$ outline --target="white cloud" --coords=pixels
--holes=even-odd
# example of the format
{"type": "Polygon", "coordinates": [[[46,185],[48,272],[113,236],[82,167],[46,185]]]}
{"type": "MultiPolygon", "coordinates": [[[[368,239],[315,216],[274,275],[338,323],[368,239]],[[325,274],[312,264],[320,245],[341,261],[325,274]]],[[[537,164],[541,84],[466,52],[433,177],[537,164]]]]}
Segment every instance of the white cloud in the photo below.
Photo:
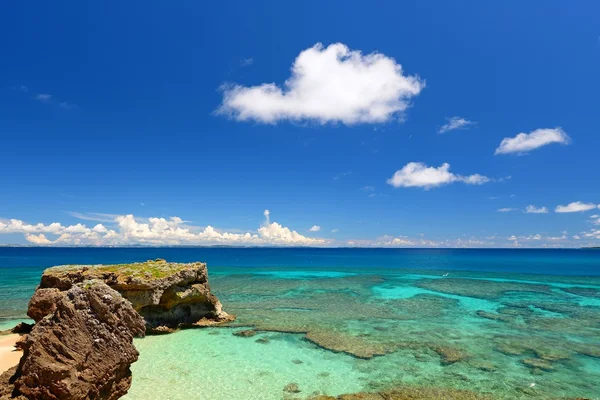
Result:
{"type": "Polygon", "coordinates": [[[41,245],[47,245],[52,243],[49,239],[48,240],[44,234],[35,235],[33,234],[26,234],[25,236],[26,240],[34,244],[41,245]]]}
{"type": "Polygon", "coordinates": [[[317,225],[313,225],[309,230],[311,232],[317,232],[321,230],[321,227],[317,225]]]}
{"type": "Polygon", "coordinates": [[[570,137],[559,127],[552,129],[538,129],[529,133],[520,133],[513,138],[504,138],[495,152],[495,154],[524,153],[552,143],[570,144],[570,137]]]}
{"type": "Polygon", "coordinates": [[[575,240],[580,240],[581,238],[581,237],[577,235],[573,235],[572,238],[575,240]]]}
{"type": "Polygon", "coordinates": [[[592,230],[586,233],[583,233],[583,236],[587,238],[598,239],[600,239],[600,229],[592,229],[592,230]]]}
{"type": "Polygon", "coordinates": [[[465,129],[472,125],[476,124],[476,122],[468,120],[464,118],[455,116],[456,117],[447,118],[447,123],[442,126],[437,132],[441,134],[454,130],[461,129],[465,129]]]}
{"type": "Polygon", "coordinates": [[[382,246],[398,247],[407,246],[414,246],[417,244],[416,243],[404,237],[396,237],[392,238],[387,238],[387,239],[380,242],[378,244],[382,246]]]}
{"type": "Polygon", "coordinates": [[[517,210],[514,208],[501,208],[496,211],[500,212],[511,212],[517,210]]]}
{"type": "Polygon", "coordinates": [[[542,235],[540,234],[535,234],[537,235],[532,235],[524,237],[520,237],[520,239],[527,240],[542,240],[542,235]]]}
{"type": "Polygon", "coordinates": [[[371,192],[375,191],[375,187],[373,186],[365,186],[361,188],[361,191],[367,192],[371,192]]]}
{"type": "Polygon", "coordinates": [[[566,206],[560,205],[555,208],[555,212],[560,213],[584,212],[597,208],[597,205],[592,203],[584,203],[580,201],[570,203],[566,206]]]}
{"type": "Polygon", "coordinates": [[[491,180],[483,175],[477,174],[466,176],[462,176],[449,172],[450,166],[447,162],[438,167],[429,167],[425,164],[420,162],[410,162],[401,169],[395,172],[393,176],[386,182],[395,187],[421,187],[425,189],[429,189],[456,182],[461,182],[473,185],[480,185],[488,182],[491,180]]]}
{"type": "Polygon", "coordinates": [[[323,124],[331,122],[341,122],[347,125],[359,123],[383,123],[401,115],[410,105],[410,99],[419,94],[426,84],[416,76],[403,75],[402,67],[395,60],[380,53],[363,54],[359,51],[350,49],[342,43],[336,43],[326,47],[319,43],[301,52],[292,65],[292,75],[281,88],[274,83],[265,83],[258,86],[247,87],[239,85],[225,87],[222,104],[217,112],[230,116],[240,121],[253,120],[262,123],[272,124],[283,120],[302,121],[311,120],[323,124]]]}
{"type": "Polygon", "coordinates": [[[59,223],[54,223],[47,225],[41,223],[33,225],[14,219],[6,221],[0,219],[0,233],[23,233],[27,241],[37,245],[54,245],[58,244],[73,245],[117,245],[136,244],[159,245],[178,245],[182,244],[191,245],[227,244],[236,245],[284,245],[299,246],[312,245],[317,246],[327,244],[327,239],[306,237],[294,231],[275,222],[270,222],[270,211],[264,210],[265,221],[259,228],[257,233],[248,232],[244,233],[222,232],[210,226],[200,228],[187,225],[180,217],[136,219],[132,214],[116,216],[112,222],[114,229],[110,229],[102,224],[96,224],[92,229],[82,224],[64,226],[59,223]],[[46,234],[56,235],[52,241],[46,234]]]}
{"type": "Polygon", "coordinates": [[[336,233],[340,231],[339,230],[338,228],[335,228],[331,230],[332,233],[336,233]]]}
{"type": "Polygon", "coordinates": [[[545,207],[537,207],[533,205],[528,205],[525,210],[526,213],[533,213],[537,214],[544,213],[548,213],[548,209],[545,207]]]}
{"type": "Polygon", "coordinates": [[[93,232],[102,233],[106,233],[108,231],[106,227],[105,227],[101,224],[96,224],[92,230],[93,232]]]}

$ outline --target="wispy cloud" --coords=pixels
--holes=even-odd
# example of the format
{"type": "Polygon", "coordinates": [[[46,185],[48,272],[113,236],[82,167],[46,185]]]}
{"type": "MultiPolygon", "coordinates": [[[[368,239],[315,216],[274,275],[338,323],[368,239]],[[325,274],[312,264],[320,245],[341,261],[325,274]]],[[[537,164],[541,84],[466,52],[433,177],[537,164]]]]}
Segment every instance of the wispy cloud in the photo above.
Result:
{"type": "Polygon", "coordinates": [[[51,101],[52,99],[52,95],[50,94],[37,94],[34,98],[39,101],[47,103],[51,101]]]}
{"type": "Polygon", "coordinates": [[[532,213],[537,214],[548,213],[548,209],[545,207],[537,207],[533,205],[528,205],[525,210],[525,213],[532,213]]]}
{"type": "Polygon", "coordinates": [[[514,208],[501,208],[496,211],[501,212],[510,212],[515,211],[518,209],[514,208]]]}
{"type": "Polygon", "coordinates": [[[65,102],[60,102],[59,105],[60,108],[67,110],[71,110],[77,108],[77,105],[71,103],[65,102]]]}
{"type": "Polygon", "coordinates": [[[71,211],[67,211],[66,213],[76,218],[83,220],[102,222],[114,222],[115,220],[120,214],[94,213],[96,212],[88,213],[83,213],[71,211]]]}
{"type": "Polygon", "coordinates": [[[402,118],[402,114],[410,105],[411,98],[419,94],[426,84],[417,76],[405,75],[401,66],[392,58],[379,53],[363,54],[357,50],[351,50],[343,43],[336,43],[326,47],[319,43],[301,52],[292,65],[292,74],[281,88],[273,83],[265,83],[257,86],[225,85],[223,89],[223,101],[217,112],[231,117],[239,121],[254,121],[262,123],[272,124],[282,121],[312,121],[322,124],[340,122],[347,125],[362,123],[383,123],[395,118],[402,118]]]}
{"type": "Polygon", "coordinates": [[[570,143],[571,139],[560,127],[552,129],[538,129],[528,133],[520,133],[512,138],[504,138],[495,152],[496,155],[501,154],[509,154],[511,153],[524,154],[530,151],[553,143],[557,143],[566,145],[570,143]]]}
{"type": "Polygon", "coordinates": [[[12,89],[17,90],[23,93],[28,93],[32,92],[32,98],[35,100],[45,104],[57,106],[59,108],[65,110],[72,110],[78,107],[73,103],[57,99],[55,96],[49,93],[37,93],[28,87],[24,85],[19,86],[13,86],[12,89]]]}
{"type": "Polygon", "coordinates": [[[254,62],[253,58],[245,58],[240,61],[241,66],[249,66],[253,64],[254,62]]]}
{"type": "Polygon", "coordinates": [[[446,124],[442,125],[438,131],[438,133],[442,134],[454,130],[463,129],[467,129],[471,126],[475,125],[477,123],[461,117],[455,116],[450,118],[446,118],[447,122],[446,124]]]}
{"type": "Polygon", "coordinates": [[[347,176],[351,175],[352,173],[352,171],[347,171],[345,172],[339,173],[333,177],[334,180],[338,180],[347,176]]]}

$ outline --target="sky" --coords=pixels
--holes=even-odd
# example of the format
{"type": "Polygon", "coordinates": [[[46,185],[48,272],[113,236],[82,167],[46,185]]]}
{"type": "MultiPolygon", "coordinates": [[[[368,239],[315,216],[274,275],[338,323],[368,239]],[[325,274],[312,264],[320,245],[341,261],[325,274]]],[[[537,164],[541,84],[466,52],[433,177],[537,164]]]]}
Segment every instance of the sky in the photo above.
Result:
{"type": "Polygon", "coordinates": [[[198,2],[194,1],[60,2],[7,2],[0,19],[0,244],[66,245],[170,245],[452,247],[575,247],[600,245],[600,118],[598,96],[600,88],[600,3],[593,1],[416,1],[198,2]]]}

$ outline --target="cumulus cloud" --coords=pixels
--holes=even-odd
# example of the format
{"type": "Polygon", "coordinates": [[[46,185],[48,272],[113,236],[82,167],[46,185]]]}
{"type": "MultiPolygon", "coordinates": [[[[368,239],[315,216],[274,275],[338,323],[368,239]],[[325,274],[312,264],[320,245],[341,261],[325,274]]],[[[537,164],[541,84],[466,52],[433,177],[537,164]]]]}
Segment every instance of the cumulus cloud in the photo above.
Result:
{"type": "Polygon", "coordinates": [[[447,123],[442,126],[437,132],[441,134],[454,130],[461,129],[467,129],[468,127],[476,124],[476,122],[468,120],[464,118],[455,116],[456,117],[446,118],[447,123]]]}
{"type": "Polygon", "coordinates": [[[268,209],[264,211],[265,220],[256,233],[251,232],[241,233],[222,232],[209,225],[205,229],[187,225],[185,221],[178,217],[137,219],[132,214],[116,216],[111,223],[113,227],[108,227],[102,224],[97,224],[91,228],[79,223],[74,225],[64,226],[60,223],[44,224],[29,224],[17,219],[6,220],[0,220],[0,233],[23,233],[27,241],[37,245],[125,245],[130,244],[153,245],[204,245],[219,244],[242,245],[263,245],[316,246],[327,244],[327,240],[319,238],[310,238],[270,220],[270,213],[268,209]],[[54,239],[47,237],[48,234],[54,235],[54,239]]]}
{"type": "Polygon", "coordinates": [[[429,167],[425,164],[420,162],[410,162],[401,169],[395,172],[393,176],[386,182],[396,188],[403,187],[420,187],[425,189],[429,189],[456,182],[461,182],[472,185],[480,185],[489,182],[490,179],[480,174],[476,174],[465,176],[455,174],[449,171],[451,164],[445,163],[438,167],[429,167]]]}
{"type": "Polygon", "coordinates": [[[48,240],[44,234],[33,235],[35,234],[26,234],[25,237],[28,242],[39,245],[47,245],[52,243],[49,239],[48,240]]]}
{"type": "Polygon", "coordinates": [[[321,230],[321,227],[317,225],[313,225],[309,230],[311,232],[317,232],[321,230]]]}
{"type": "Polygon", "coordinates": [[[537,207],[533,205],[528,205],[525,210],[526,213],[533,213],[537,214],[544,213],[548,213],[548,209],[545,207],[537,207]]]}
{"type": "Polygon", "coordinates": [[[528,133],[520,133],[512,138],[504,138],[495,152],[495,154],[526,153],[537,148],[554,143],[566,144],[570,144],[570,137],[559,127],[552,129],[538,129],[528,133]]]}
{"type": "Polygon", "coordinates": [[[410,99],[420,93],[426,84],[419,77],[405,75],[401,65],[392,58],[379,53],[363,54],[357,50],[351,50],[345,45],[339,42],[326,47],[318,43],[312,47],[301,52],[293,63],[290,76],[282,87],[269,83],[249,87],[238,85],[224,86],[222,103],[217,112],[242,121],[252,120],[257,122],[272,124],[282,120],[301,121],[315,121],[322,124],[339,122],[349,125],[360,123],[383,123],[400,116],[410,105],[410,99]]]}
{"type": "Polygon", "coordinates": [[[589,203],[584,203],[580,201],[576,201],[568,204],[567,206],[560,205],[555,208],[555,212],[560,213],[583,212],[598,208],[597,204],[589,203]]]}
{"type": "Polygon", "coordinates": [[[395,247],[410,246],[414,246],[417,244],[413,241],[412,241],[405,237],[395,237],[391,238],[385,237],[379,243],[380,245],[385,246],[395,247]]]}

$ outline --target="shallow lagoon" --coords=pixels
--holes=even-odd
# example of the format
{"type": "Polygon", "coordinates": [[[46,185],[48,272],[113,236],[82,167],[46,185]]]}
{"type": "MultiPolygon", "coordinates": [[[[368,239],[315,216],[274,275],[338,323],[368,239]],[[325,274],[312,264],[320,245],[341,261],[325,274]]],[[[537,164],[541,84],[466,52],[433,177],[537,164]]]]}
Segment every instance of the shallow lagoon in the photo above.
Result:
{"type": "Polygon", "coordinates": [[[128,399],[146,399],[158,390],[154,382],[165,378],[178,390],[170,398],[192,398],[200,392],[210,399],[244,398],[261,399],[306,398],[315,393],[331,395],[362,391],[376,391],[405,386],[459,388],[501,399],[529,398],[594,397],[600,395],[600,301],[594,290],[570,292],[572,288],[600,289],[600,278],[588,278],[585,285],[573,282],[573,277],[539,281],[539,277],[499,278],[497,274],[487,280],[479,274],[472,280],[466,272],[444,274],[440,271],[405,275],[379,271],[343,273],[339,270],[303,271],[288,270],[253,273],[213,274],[211,285],[228,310],[239,317],[231,327],[184,331],[173,335],[137,340],[142,356],[133,368],[135,379],[128,399]],[[259,333],[252,337],[238,337],[231,333],[242,328],[255,328],[259,333]],[[297,383],[301,393],[289,394],[282,390],[288,383],[297,383]]]}
{"type": "MultiPolygon", "coordinates": [[[[175,261],[208,260],[211,285],[227,311],[239,316],[231,326],[182,331],[171,335],[136,339],[141,356],[133,366],[134,382],[127,399],[305,399],[316,393],[333,395],[362,391],[380,391],[392,388],[418,388],[463,389],[474,395],[466,398],[533,399],[587,397],[600,399],[600,252],[571,251],[328,249],[0,249],[0,325],[8,326],[24,316],[28,300],[44,267],[69,263],[115,263],[163,257],[175,261]],[[251,337],[234,336],[233,331],[254,328],[258,333],[251,337]],[[293,382],[301,392],[289,393],[282,389],[293,382]]],[[[442,398],[440,390],[427,398],[442,398]]]]}

